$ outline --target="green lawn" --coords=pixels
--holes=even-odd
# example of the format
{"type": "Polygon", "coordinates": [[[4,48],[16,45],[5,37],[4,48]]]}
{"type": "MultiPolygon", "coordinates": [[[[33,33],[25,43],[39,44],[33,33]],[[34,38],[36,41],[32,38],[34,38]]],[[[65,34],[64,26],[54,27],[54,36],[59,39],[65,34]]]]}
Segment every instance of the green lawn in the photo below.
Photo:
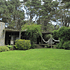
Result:
{"type": "Polygon", "coordinates": [[[43,48],[45,49],[32,49],[24,51],[22,50],[18,51],[20,50],[16,51],[12,51],[4,52],[0,52],[0,70],[70,70],[70,50],[55,49],[47,49],[43,48]]]}

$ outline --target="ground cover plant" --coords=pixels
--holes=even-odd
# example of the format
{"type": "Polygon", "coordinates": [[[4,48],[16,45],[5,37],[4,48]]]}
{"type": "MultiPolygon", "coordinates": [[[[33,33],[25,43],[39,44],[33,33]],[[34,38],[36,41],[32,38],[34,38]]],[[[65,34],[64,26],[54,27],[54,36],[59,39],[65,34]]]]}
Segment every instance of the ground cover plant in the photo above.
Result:
{"type": "Polygon", "coordinates": [[[0,46],[0,52],[7,51],[9,51],[9,48],[6,46],[0,46]]]}
{"type": "Polygon", "coordinates": [[[11,50],[13,50],[13,48],[14,50],[13,45],[7,45],[7,47],[11,50]]]}
{"type": "Polygon", "coordinates": [[[45,49],[32,49],[23,51],[22,49],[21,51],[19,50],[9,51],[5,52],[1,52],[0,55],[0,70],[70,70],[70,51],[69,50],[57,49],[49,49],[43,48],[45,49]]]}

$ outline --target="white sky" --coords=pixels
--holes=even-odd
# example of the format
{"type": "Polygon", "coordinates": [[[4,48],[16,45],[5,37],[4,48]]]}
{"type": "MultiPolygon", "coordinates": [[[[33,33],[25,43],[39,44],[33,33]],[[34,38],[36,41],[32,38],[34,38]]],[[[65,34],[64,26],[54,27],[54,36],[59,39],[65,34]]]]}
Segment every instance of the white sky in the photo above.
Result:
{"type": "Polygon", "coordinates": [[[21,0],[19,1],[24,1],[22,0],[21,0]]]}
{"type": "MultiPolygon", "coordinates": [[[[19,0],[22,1],[24,0],[19,0]]],[[[7,1],[9,0],[5,0],[7,1]]]]}

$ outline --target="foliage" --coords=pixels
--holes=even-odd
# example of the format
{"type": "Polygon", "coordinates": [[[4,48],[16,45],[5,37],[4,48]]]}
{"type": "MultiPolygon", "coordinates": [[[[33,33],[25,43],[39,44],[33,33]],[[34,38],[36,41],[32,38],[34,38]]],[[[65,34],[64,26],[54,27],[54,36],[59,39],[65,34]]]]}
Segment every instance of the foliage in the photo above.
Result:
{"type": "Polygon", "coordinates": [[[48,23],[46,27],[47,28],[46,32],[49,31],[47,32],[52,32],[54,29],[54,25],[52,23],[48,23]]]}
{"type": "Polygon", "coordinates": [[[0,46],[0,52],[7,51],[9,51],[9,48],[5,46],[0,46]]]}
{"type": "Polygon", "coordinates": [[[30,38],[32,45],[33,43],[34,42],[35,42],[38,36],[42,35],[41,32],[41,25],[33,24],[31,25],[26,25],[22,26],[22,30],[26,30],[26,35],[29,36],[29,40],[30,38]]]}
{"type": "Polygon", "coordinates": [[[62,42],[61,42],[57,44],[56,47],[58,49],[64,49],[63,46],[62,42]]]}
{"type": "Polygon", "coordinates": [[[70,40],[66,41],[59,41],[61,42],[57,44],[56,47],[56,48],[61,49],[66,49],[70,50],[70,40]]]}
{"type": "Polygon", "coordinates": [[[70,5],[70,1],[68,0],[61,0],[59,1],[60,5],[58,7],[60,8],[58,9],[57,10],[56,16],[57,20],[58,20],[61,22],[61,26],[64,26],[69,27],[70,21],[69,22],[70,16],[69,18],[70,14],[69,11],[70,5]],[[61,20],[59,20],[59,19],[60,19],[61,20]]]}
{"type": "Polygon", "coordinates": [[[36,44],[35,46],[34,41],[31,46],[31,50],[32,49],[36,48],[36,44]]]}
{"type": "Polygon", "coordinates": [[[49,45],[47,44],[46,43],[45,48],[49,48],[49,45]]]}
{"type": "Polygon", "coordinates": [[[58,30],[53,31],[53,37],[56,38],[60,38],[61,41],[61,39],[65,41],[70,40],[70,28],[68,27],[62,26],[64,27],[62,27],[58,30]]]}
{"type": "Polygon", "coordinates": [[[60,43],[59,44],[58,43],[56,47],[61,49],[65,48],[65,46],[68,47],[69,46],[69,41],[70,41],[70,28],[69,27],[65,27],[65,26],[61,27],[59,30],[57,30],[53,32],[53,36],[55,39],[58,38],[60,40],[60,43]],[[68,45],[66,46],[66,42],[68,45]],[[68,43],[67,42],[68,42],[68,43]]]}
{"type": "Polygon", "coordinates": [[[31,23],[34,16],[36,15],[36,19],[35,17],[36,20],[38,16],[40,16],[41,3],[41,1],[39,0],[30,0],[32,1],[28,0],[25,5],[26,5],[27,8],[28,6],[28,11],[26,11],[29,16],[30,13],[30,23],[31,23]]]}
{"type": "Polygon", "coordinates": [[[47,40],[51,38],[51,34],[46,34],[44,37],[44,39],[48,39],[47,40]]]}
{"type": "Polygon", "coordinates": [[[8,27],[16,29],[21,29],[22,24],[23,26],[24,20],[23,22],[24,16],[24,11],[20,8],[23,6],[20,6],[21,4],[19,0],[7,0],[9,1],[4,0],[0,0],[0,17],[2,18],[2,22],[5,22],[7,26],[8,29],[8,27]],[[20,9],[21,9],[21,10],[20,11],[20,9]]]}
{"type": "Polygon", "coordinates": [[[15,46],[18,50],[26,50],[30,48],[31,46],[30,40],[26,40],[21,39],[17,40],[16,39],[15,46]]]}
{"type": "Polygon", "coordinates": [[[59,36],[59,38],[64,40],[65,41],[70,40],[70,28],[69,27],[65,27],[65,26],[61,28],[60,28],[58,32],[59,36]]]}
{"type": "Polygon", "coordinates": [[[49,27],[50,29],[49,30],[51,30],[51,27],[49,25],[48,27],[49,21],[54,17],[52,16],[56,13],[54,13],[58,5],[58,2],[57,1],[47,0],[30,0],[32,1],[28,0],[26,4],[26,8],[27,6],[28,8],[27,12],[29,16],[30,13],[30,20],[32,20],[34,16],[36,16],[35,21],[37,20],[37,24],[41,24],[42,25],[42,29],[45,31],[49,31],[48,30],[49,27]],[[28,13],[28,11],[29,11],[29,12],[28,13]]]}
{"type": "Polygon", "coordinates": [[[13,50],[13,46],[11,45],[7,45],[7,47],[11,50],[13,50]]]}
{"type": "Polygon", "coordinates": [[[53,33],[53,38],[57,40],[59,38],[58,34],[59,36],[58,31],[59,30],[54,30],[53,33]]]}
{"type": "Polygon", "coordinates": [[[25,24],[26,25],[22,26],[22,30],[24,30],[28,31],[28,34],[32,31],[36,33],[42,34],[41,33],[41,25],[33,24],[29,25],[25,24]]]}
{"type": "Polygon", "coordinates": [[[63,48],[65,49],[69,49],[70,51],[70,41],[66,41],[65,43],[64,41],[63,48]]]}

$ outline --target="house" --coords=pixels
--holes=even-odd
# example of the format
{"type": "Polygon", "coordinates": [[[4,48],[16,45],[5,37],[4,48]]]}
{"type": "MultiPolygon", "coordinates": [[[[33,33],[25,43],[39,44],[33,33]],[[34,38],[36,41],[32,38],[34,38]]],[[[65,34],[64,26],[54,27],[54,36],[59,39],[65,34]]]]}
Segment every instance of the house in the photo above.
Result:
{"type": "MultiPolygon", "coordinates": [[[[0,23],[0,46],[7,45],[14,45],[15,44],[15,40],[19,38],[20,31],[18,30],[9,29],[5,29],[5,23],[1,22],[0,23]]],[[[47,44],[45,43],[44,42],[40,36],[37,38],[36,44],[47,44]]],[[[26,31],[22,31],[21,34],[21,39],[27,39],[25,40],[29,39],[25,34],[26,31]]],[[[52,36],[52,33],[50,32],[44,32],[42,33],[43,39],[46,34],[51,34],[52,36]]],[[[44,39],[44,40],[48,41],[45,39],[44,39]]],[[[50,42],[50,41],[49,40],[49,42],[50,42]]]]}
{"type": "MultiPolygon", "coordinates": [[[[19,30],[7,29],[5,29],[5,23],[1,22],[0,23],[0,46],[6,45],[10,45],[14,44],[15,40],[19,38],[19,30]]],[[[24,35],[25,33],[25,31],[22,31],[21,38],[22,39],[29,39],[24,35]]]]}

